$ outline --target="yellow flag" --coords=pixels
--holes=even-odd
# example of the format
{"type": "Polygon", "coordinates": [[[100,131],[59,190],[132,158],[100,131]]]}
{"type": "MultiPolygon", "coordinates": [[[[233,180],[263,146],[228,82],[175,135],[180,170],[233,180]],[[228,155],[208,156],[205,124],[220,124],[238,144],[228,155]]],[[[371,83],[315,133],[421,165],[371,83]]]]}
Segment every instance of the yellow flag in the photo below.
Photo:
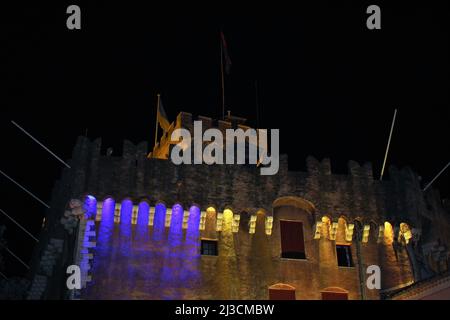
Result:
{"type": "Polygon", "coordinates": [[[169,124],[168,118],[166,114],[162,104],[162,100],[161,99],[158,108],[158,121],[162,129],[166,132],[168,131],[170,127],[170,122],[169,124]]]}

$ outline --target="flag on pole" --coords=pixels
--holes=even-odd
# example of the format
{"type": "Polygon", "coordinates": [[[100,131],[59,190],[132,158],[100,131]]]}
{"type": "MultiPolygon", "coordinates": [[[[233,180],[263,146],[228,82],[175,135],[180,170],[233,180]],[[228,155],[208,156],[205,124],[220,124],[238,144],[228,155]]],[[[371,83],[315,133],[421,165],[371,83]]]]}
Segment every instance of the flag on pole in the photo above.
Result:
{"type": "Polygon", "coordinates": [[[229,55],[226,41],[223,33],[222,31],[220,32],[222,43],[222,45],[225,62],[225,71],[227,75],[231,72],[230,71],[232,63],[229,55]]]}
{"type": "Polygon", "coordinates": [[[162,100],[159,101],[159,102],[157,114],[158,120],[158,122],[162,129],[166,132],[168,131],[170,127],[170,123],[164,109],[162,104],[162,100]]]}

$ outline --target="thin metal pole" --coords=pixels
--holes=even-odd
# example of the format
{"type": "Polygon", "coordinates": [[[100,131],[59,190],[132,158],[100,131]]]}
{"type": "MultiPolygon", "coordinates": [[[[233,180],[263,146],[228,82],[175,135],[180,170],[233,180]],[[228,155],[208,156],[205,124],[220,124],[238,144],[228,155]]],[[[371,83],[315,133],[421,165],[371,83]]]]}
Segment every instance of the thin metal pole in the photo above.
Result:
{"type": "Polygon", "coordinates": [[[427,186],[422,190],[425,191],[426,191],[439,176],[450,166],[450,161],[435,177],[431,182],[427,184],[427,186]]]}
{"type": "Polygon", "coordinates": [[[158,92],[157,97],[157,110],[156,115],[155,132],[155,139],[154,148],[155,148],[157,143],[158,127],[159,112],[160,102],[160,95],[158,92]]]}
{"type": "Polygon", "coordinates": [[[6,212],[1,209],[0,210],[1,214],[2,213],[13,222],[26,233],[31,237],[37,242],[39,242],[39,240],[35,237],[27,230],[14,219],[7,214],[6,212]]]}
{"type": "Polygon", "coordinates": [[[18,186],[23,190],[34,198],[46,207],[49,208],[51,207],[45,203],[32,193],[13,179],[7,175],[7,174],[0,170],[0,174],[1,174],[11,181],[12,182],[18,186]]]}
{"type": "Polygon", "coordinates": [[[8,248],[2,244],[0,243],[1,246],[11,255],[15,258],[23,265],[28,269],[30,269],[30,267],[22,260],[16,255],[8,248]]]}
{"type": "Polygon", "coordinates": [[[5,280],[9,280],[8,279],[1,271],[0,274],[5,280]]]}
{"type": "Polygon", "coordinates": [[[259,129],[259,106],[258,87],[258,83],[256,79],[255,82],[255,93],[256,111],[256,128],[259,129]]]}
{"type": "Polygon", "coordinates": [[[224,79],[224,75],[223,56],[223,40],[221,37],[221,46],[220,44],[221,52],[221,74],[222,92],[222,119],[225,119],[225,100],[224,79]]]}
{"type": "Polygon", "coordinates": [[[384,173],[386,162],[388,154],[391,141],[393,131],[395,123],[397,113],[397,109],[395,109],[395,110],[392,123],[391,126],[388,142],[386,150],[384,159],[382,168],[380,177],[380,181],[382,180],[384,173]]]}
{"type": "Polygon", "coordinates": [[[28,136],[34,141],[38,144],[53,156],[59,161],[65,165],[66,167],[70,169],[71,167],[55,154],[51,151],[45,146],[40,142],[24,129],[15,122],[13,121],[11,121],[11,123],[21,130],[24,133],[28,136]]]}

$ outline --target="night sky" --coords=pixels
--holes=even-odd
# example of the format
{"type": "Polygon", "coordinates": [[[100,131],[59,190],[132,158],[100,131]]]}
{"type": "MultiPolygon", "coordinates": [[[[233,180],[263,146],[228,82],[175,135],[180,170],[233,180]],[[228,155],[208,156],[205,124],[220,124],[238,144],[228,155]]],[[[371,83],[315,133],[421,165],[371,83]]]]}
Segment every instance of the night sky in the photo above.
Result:
{"type": "MultiPolygon", "coordinates": [[[[192,6],[176,4],[164,7],[148,4],[104,1],[93,3],[74,1],[57,5],[30,3],[7,7],[2,4],[0,23],[0,66],[2,79],[0,113],[1,146],[0,169],[48,203],[53,185],[64,166],[10,123],[13,119],[64,160],[69,159],[77,137],[86,134],[92,139],[102,136],[104,147],[112,146],[116,154],[120,153],[123,139],[136,143],[149,140],[149,148],[153,147],[157,92],[161,93],[165,110],[172,122],[180,111],[217,118],[221,116],[220,61],[219,29],[223,28],[232,62],[231,74],[226,77],[226,108],[234,115],[245,117],[252,126],[256,126],[255,79],[259,86],[260,128],[280,128],[281,152],[288,154],[291,170],[305,170],[305,157],[312,155],[319,159],[330,157],[334,173],[347,173],[347,161],[372,162],[375,178],[379,177],[394,109],[399,108],[388,163],[399,167],[410,166],[428,183],[450,160],[449,61],[449,3],[440,2],[416,4],[397,1],[391,3],[334,1],[313,5],[254,4],[250,5],[192,6]],[[66,9],[69,4],[80,4],[82,17],[81,30],[68,30],[66,9]],[[371,3],[381,6],[381,30],[368,30],[366,9],[371,3]]],[[[45,207],[0,175],[1,208],[37,236],[45,213],[45,207]]],[[[0,215],[0,224],[6,224],[8,247],[28,262],[34,242],[12,223],[0,215]]],[[[450,169],[434,183],[444,197],[450,198],[450,169]]],[[[8,276],[24,275],[27,270],[5,253],[8,276]]]]}

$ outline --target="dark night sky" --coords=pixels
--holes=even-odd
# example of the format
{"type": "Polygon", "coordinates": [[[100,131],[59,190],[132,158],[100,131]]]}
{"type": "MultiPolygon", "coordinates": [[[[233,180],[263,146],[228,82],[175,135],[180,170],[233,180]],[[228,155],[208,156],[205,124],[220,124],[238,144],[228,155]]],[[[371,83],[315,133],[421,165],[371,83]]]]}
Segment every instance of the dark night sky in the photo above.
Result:
{"type": "MultiPolygon", "coordinates": [[[[105,144],[119,151],[124,138],[134,142],[153,141],[156,93],[161,92],[166,112],[172,121],[180,110],[216,118],[220,115],[219,28],[223,26],[233,64],[230,75],[226,80],[227,107],[233,114],[246,117],[253,126],[256,118],[254,80],[258,80],[262,127],[280,129],[281,151],[288,154],[292,170],[304,170],[307,155],[331,158],[334,173],[346,173],[347,160],[373,163],[375,178],[379,176],[394,108],[399,108],[388,164],[413,167],[427,183],[450,159],[449,62],[448,3],[441,2],[417,4],[397,1],[389,4],[360,1],[330,1],[315,5],[267,5],[263,7],[258,3],[244,7],[182,6],[174,4],[170,8],[126,2],[112,4],[108,1],[83,3],[75,2],[55,5],[25,4],[2,8],[0,64],[3,80],[0,109],[1,145],[0,169],[27,187],[45,201],[49,201],[50,191],[62,168],[61,164],[12,125],[11,120],[16,121],[63,159],[69,159],[77,136],[87,132],[90,138],[102,137],[105,144]],[[82,11],[82,30],[69,32],[66,27],[66,6],[79,3],[82,11]],[[366,28],[366,9],[369,4],[379,4],[382,11],[382,29],[371,31],[366,28]]],[[[1,208],[37,235],[46,209],[0,175],[1,208]]],[[[27,260],[34,243],[1,215],[0,223],[8,226],[7,239],[11,249],[27,260]]],[[[450,197],[450,169],[435,184],[444,197],[450,197]]],[[[22,267],[7,256],[7,275],[25,274],[22,267]]]]}

